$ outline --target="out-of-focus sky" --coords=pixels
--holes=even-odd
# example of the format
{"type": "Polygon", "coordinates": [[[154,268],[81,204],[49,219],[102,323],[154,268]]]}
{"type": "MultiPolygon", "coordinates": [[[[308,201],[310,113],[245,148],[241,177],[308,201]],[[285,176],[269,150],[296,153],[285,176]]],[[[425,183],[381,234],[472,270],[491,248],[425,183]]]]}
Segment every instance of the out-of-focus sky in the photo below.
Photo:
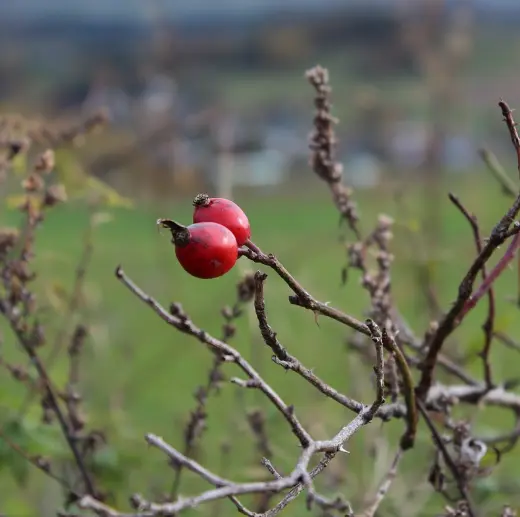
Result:
{"type": "MultiPolygon", "coordinates": [[[[391,7],[401,0],[87,0],[0,0],[0,13],[4,19],[30,19],[60,16],[67,16],[110,19],[116,17],[120,20],[136,21],[146,19],[151,9],[158,7],[163,15],[173,20],[185,18],[227,15],[264,15],[268,12],[282,10],[286,11],[297,10],[322,10],[326,7],[331,8],[378,8],[391,7]]],[[[520,0],[471,0],[475,7],[496,12],[514,10],[520,11],[520,0]]],[[[447,0],[453,4],[461,0],[447,0]]]]}

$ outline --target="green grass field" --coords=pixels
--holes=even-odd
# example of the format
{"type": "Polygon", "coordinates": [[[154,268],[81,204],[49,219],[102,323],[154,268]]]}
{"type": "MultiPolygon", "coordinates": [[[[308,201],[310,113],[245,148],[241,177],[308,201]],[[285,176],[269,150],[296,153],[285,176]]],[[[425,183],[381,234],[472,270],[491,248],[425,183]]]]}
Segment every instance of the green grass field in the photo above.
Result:
{"type": "MultiPolygon", "coordinates": [[[[90,335],[84,355],[81,390],[89,427],[106,432],[109,444],[98,454],[97,465],[100,481],[115,494],[112,504],[125,509],[127,496],[138,491],[150,499],[170,490],[173,477],[161,453],[146,446],[142,435],[153,432],[182,450],[183,425],[195,403],[192,395],[199,384],[205,384],[212,357],[200,343],[170,328],[119,283],[113,274],[118,263],[144,289],[164,304],[178,300],[197,325],[220,337],[222,324],[221,307],[233,303],[240,271],[258,269],[241,258],[241,268],[219,279],[204,282],[187,276],[176,262],[167,233],[158,234],[154,224],[158,216],[188,221],[191,211],[189,199],[166,206],[113,211],[114,220],[95,229],[94,252],[85,282],[81,318],[89,325],[90,335]]],[[[346,286],[340,286],[340,272],[345,260],[336,213],[325,186],[317,182],[295,194],[236,197],[249,214],[256,243],[266,251],[273,252],[314,296],[362,319],[369,298],[358,286],[358,275],[353,271],[346,286]]],[[[241,408],[264,408],[275,467],[289,473],[300,450],[284,422],[260,394],[225,382],[219,395],[213,395],[208,405],[208,427],[197,459],[223,476],[245,480],[265,477],[256,445],[241,408]],[[231,446],[228,453],[221,452],[224,444],[231,446]]],[[[266,302],[270,323],[287,349],[337,389],[368,402],[373,398],[369,377],[370,367],[346,349],[345,338],[350,331],[338,323],[320,318],[318,327],[312,314],[287,303],[288,287],[271,272],[266,284],[266,302]]],[[[37,283],[42,319],[52,341],[41,352],[46,357],[66,314],[62,291],[73,283],[75,266],[80,256],[88,214],[82,206],[63,206],[50,214],[38,236],[37,262],[40,273],[37,283]]],[[[419,186],[410,187],[402,203],[396,203],[389,190],[356,193],[365,233],[373,227],[378,213],[385,212],[400,222],[395,226],[393,292],[401,311],[422,335],[427,322],[423,297],[419,292],[413,266],[418,256],[417,240],[412,242],[409,228],[417,228],[423,204],[419,186]]],[[[262,342],[254,314],[247,310],[237,325],[237,333],[231,342],[296,410],[315,438],[328,438],[353,417],[345,409],[325,400],[294,374],[287,373],[270,361],[271,353],[262,342]]],[[[402,422],[382,425],[375,421],[347,444],[351,454],[338,457],[316,485],[324,494],[344,493],[356,510],[373,491],[398,442],[387,440],[400,436],[402,422]]],[[[62,499],[59,486],[31,467],[26,472],[0,442],[0,512],[8,517],[22,515],[50,515],[62,499]]],[[[441,302],[447,308],[456,295],[458,283],[474,256],[474,245],[466,222],[446,197],[442,198],[443,234],[441,253],[429,258],[436,271],[441,302]]],[[[435,515],[431,509],[418,511],[426,502],[439,511],[439,499],[431,495],[425,481],[432,450],[427,433],[423,432],[414,451],[404,458],[402,473],[384,504],[386,515],[435,515]]],[[[445,188],[459,195],[467,207],[477,214],[486,235],[509,204],[489,176],[455,176],[445,188]]],[[[481,480],[477,497],[497,513],[501,503],[520,504],[517,451],[507,455],[491,477],[481,480]]],[[[14,433],[31,451],[56,456],[63,469],[67,467],[68,450],[55,431],[41,427],[37,402],[30,409],[25,428],[14,433]]],[[[485,307],[478,307],[449,342],[454,351],[472,354],[468,367],[479,377],[483,368],[476,354],[483,342],[481,327],[485,307]]],[[[499,329],[512,334],[520,330],[517,309],[505,299],[515,293],[516,274],[509,270],[498,282],[499,329]]],[[[0,376],[0,425],[16,415],[25,397],[25,389],[3,370],[0,376]]],[[[509,430],[513,423],[511,414],[482,409],[477,415],[472,407],[480,434],[509,430]]],[[[517,356],[496,342],[493,351],[493,366],[497,380],[518,376],[517,356]]],[[[13,362],[24,362],[2,320],[2,356],[13,362]]],[[[203,482],[185,472],[181,492],[186,496],[207,487],[203,482]]],[[[57,382],[66,380],[66,353],[50,369],[57,382]]],[[[302,515],[305,498],[300,498],[285,513],[288,517],[302,515]]],[[[236,515],[236,509],[226,500],[217,509],[221,516],[236,515]]],[[[216,515],[215,505],[185,515],[216,515]]],[[[241,375],[233,365],[224,367],[227,376],[241,375]]],[[[2,221],[15,222],[17,214],[2,214],[2,221]]]]}

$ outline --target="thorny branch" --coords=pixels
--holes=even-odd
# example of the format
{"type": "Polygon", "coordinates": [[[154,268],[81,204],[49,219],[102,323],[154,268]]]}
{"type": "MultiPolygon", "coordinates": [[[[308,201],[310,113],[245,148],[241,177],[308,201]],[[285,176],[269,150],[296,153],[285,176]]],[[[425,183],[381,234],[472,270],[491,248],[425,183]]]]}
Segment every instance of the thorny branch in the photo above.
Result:
{"type": "Polygon", "coordinates": [[[444,441],[435,426],[428,414],[428,413],[421,400],[418,400],[417,403],[419,410],[432,434],[436,445],[448,467],[455,479],[459,490],[462,497],[466,503],[469,517],[474,517],[477,515],[474,509],[474,506],[471,500],[465,483],[457,465],[448,451],[444,441]]]}
{"type": "MultiPolygon", "coordinates": [[[[263,392],[280,411],[299,440],[303,450],[297,465],[290,475],[274,481],[237,484],[214,475],[195,462],[169,446],[153,435],[148,435],[147,442],[165,451],[175,463],[179,463],[198,474],[217,487],[198,496],[171,503],[161,504],[148,503],[141,501],[140,510],[150,511],[150,515],[172,515],[184,509],[221,498],[259,492],[280,492],[286,489],[293,489],[300,483],[310,490],[311,498],[313,493],[311,477],[307,470],[310,459],[314,454],[322,452],[334,455],[343,450],[344,443],[361,427],[370,422],[384,401],[383,392],[383,345],[380,330],[374,322],[367,320],[367,326],[371,329],[378,359],[375,370],[379,386],[375,401],[369,406],[363,406],[354,420],[342,428],[331,440],[321,441],[313,440],[295,417],[293,408],[286,405],[236,349],[216,339],[197,327],[185,315],[181,318],[171,315],[154,300],[140,289],[119,267],[115,274],[131,292],[148,305],[165,321],[179,330],[195,337],[207,345],[222,353],[226,362],[235,363],[248,377],[248,381],[238,382],[242,386],[258,389],[263,392]]],[[[80,502],[80,506],[91,508],[91,497],[80,502]]],[[[272,331],[265,332],[270,340],[272,331]]]]}
{"type": "MultiPolygon", "coordinates": [[[[148,305],[165,321],[179,330],[194,337],[222,354],[225,361],[237,364],[248,377],[247,380],[233,378],[232,382],[244,387],[259,389],[271,400],[288,421],[297,437],[307,436],[307,447],[313,440],[294,417],[293,409],[288,407],[265,383],[249,364],[240,355],[237,350],[215,338],[196,326],[184,312],[181,318],[170,314],[152,298],[135,285],[119,267],[116,272],[119,279],[140,299],[148,305]]],[[[382,406],[382,392],[379,387],[377,401],[368,408],[360,403],[346,398],[331,388],[304,367],[286,351],[267,322],[263,300],[263,284],[266,275],[258,272],[255,276],[256,289],[255,306],[262,334],[267,345],[273,350],[275,362],[298,373],[325,394],[357,412],[367,420],[377,416],[387,419],[392,416],[406,416],[406,408],[397,404],[382,406]]],[[[458,387],[443,387],[436,385],[429,394],[427,404],[433,407],[450,400],[472,403],[491,403],[513,408],[520,407],[520,397],[513,396],[500,389],[490,391],[483,387],[462,386],[458,387]]],[[[381,353],[384,347],[383,334],[371,319],[366,321],[367,328],[371,329],[371,336],[381,353]]],[[[222,498],[246,492],[223,491],[215,492],[222,498]]],[[[330,452],[337,452],[343,445],[338,443],[338,449],[326,450],[330,452]]],[[[196,499],[196,504],[207,499],[196,499]]],[[[168,506],[168,510],[180,508],[168,506]]],[[[212,491],[211,500],[216,496],[212,491]]],[[[184,458],[181,463],[186,466],[184,458]]],[[[380,368],[384,367],[381,361],[380,368]]],[[[161,511],[165,509],[163,504],[161,511]]]]}
{"type": "MultiPolygon", "coordinates": [[[[480,355],[483,361],[485,382],[490,389],[493,387],[490,360],[491,345],[494,333],[494,324],[496,311],[495,306],[495,298],[494,291],[490,284],[488,292],[488,310],[486,319],[483,325],[484,337],[484,345],[480,355]]],[[[482,251],[482,240],[479,225],[475,214],[470,214],[457,197],[450,193],[449,197],[452,202],[461,212],[471,226],[476,249],[479,255],[482,251]]],[[[488,276],[485,264],[481,269],[482,282],[486,282],[488,276]]]]}
{"type": "MultiPolygon", "coordinates": [[[[29,263],[33,254],[32,250],[37,228],[44,219],[46,210],[62,200],[54,196],[52,187],[46,187],[45,176],[51,172],[54,165],[51,151],[45,151],[36,162],[33,170],[23,184],[27,199],[21,208],[26,214],[23,231],[18,234],[20,240],[5,242],[0,254],[2,259],[2,274],[4,293],[0,298],[0,313],[7,321],[21,348],[27,356],[39,379],[43,396],[42,405],[45,414],[55,416],[82,478],[86,492],[93,496],[97,495],[93,479],[86,466],[75,436],[75,428],[70,405],[68,405],[69,415],[63,410],[58,392],[49,376],[38,351],[45,341],[42,327],[37,318],[31,318],[34,307],[34,296],[29,289],[29,283],[36,277],[30,270],[29,263]],[[16,243],[19,249],[14,248],[16,243]]],[[[65,397],[68,402],[71,397],[65,397]]]]}
{"type": "MultiPolygon", "coordinates": [[[[459,286],[458,296],[451,309],[441,321],[437,330],[427,341],[428,351],[423,366],[421,378],[416,391],[419,398],[423,399],[432,383],[434,370],[439,352],[447,338],[467,313],[489,289],[492,283],[504,269],[514,256],[520,244],[518,233],[520,229],[520,224],[513,224],[520,209],[520,195],[518,195],[510,208],[493,229],[491,234],[459,286]],[[477,276],[494,252],[511,236],[513,236],[510,246],[502,259],[489,274],[475,294],[472,295],[473,286],[477,276]]],[[[518,164],[520,172],[520,148],[518,135],[511,111],[505,102],[500,101],[499,105],[507,125],[518,159],[518,164]]]]}
{"type": "MultiPolygon", "coordinates": [[[[499,246],[510,236],[509,230],[520,208],[520,196],[518,196],[511,207],[494,228],[486,243],[466,274],[459,287],[458,295],[450,310],[440,322],[437,331],[430,337],[426,343],[428,351],[423,365],[421,378],[416,391],[418,397],[423,399],[432,383],[434,370],[436,365],[438,355],[445,341],[461,320],[461,315],[466,314],[464,310],[467,303],[471,303],[472,292],[474,283],[479,272],[499,246]]],[[[515,230],[520,231],[519,225],[515,230]]]]}
{"type": "Polygon", "coordinates": [[[513,146],[515,150],[517,158],[517,166],[520,179],[520,138],[517,129],[517,125],[513,118],[512,111],[506,102],[501,99],[498,104],[500,108],[509,132],[513,146]]]}
{"type": "Polygon", "coordinates": [[[285,404],[274,390],[262,380],[256,371],[234,348],[210,335],[198,327],[184,314],[177,316],[168,312],[151,297],[143,291],[118,267],[116,271],[116,276],[125,285],[139,298],[148,305],[166,322],[182,332],[195,337],[221,355],[225,362],[234,362],[248,377],[248,387],[253,387],[263,392],[284,417],[299,440],[302,447],[306,447],[311,441],[310,437],[294,414],[294,408],[285,404]]]}
{"type": "MultiPolygon", "coordinates": [[[[30,293],[23,290],[33,277],[27,266],[36,229],[44,215],[28,202],[24,209],[28,217],[20,237],[1,230],[0,247],[6,296],[0,297],[0,312],[6,317],[36,371],[35,379],[0,358],[0,366],[7,368],[13,377],[33,387],[35,393],[43,394],[42,405],[49,419],[50,412],[58,421],[84,485],[79,493],[68,486],[68,481],[56,476],[45,459],[28,455],[0,431],[0,435],[14,450],[67,488],[69,499],[81,508],[104,517],[166,517],[220,499],[229,499],[240,513],[251,517],[275,516],[305,490],[308,509],[314,504],[326,511],[337,510],[351,517],[352,509],[342,498],[329,499],[316,493],[313,480],[325,470],[353,435],[375,417],[383,421],[403,419],[405,426],[397,452],[378,489],[360,515],[373,517],[390,489],[404,451],[414,448],[419,414],[429,428],[436,452],[431,478],[434,488],[449,499],[445,487],[447,477],[438,461],[441,457],[461,496],[457,504],[470,517],[477,515],[470,493],[470,483],[480,472],[480,460],[487,445],[505,441],[512,447],[519,438],[520,396],[510,391],[511,384],[493,379],[490,362],[492,338],[511,345],[514,341],[494,329],[496,307],[492,284],[514,257],[520,244],[520,225],[514,221],[520,209],[520,197],[514,192],[515,201],[484,242],[477,220],[453,194],[450,198],[471,225],[477,255],[459,286],[458,297],[440,321],[431,322],[422,339],[417,337],[395,306],[391,286],[393,219],[380,214],[372,231],[363,236],[352,191],[342,183],[342,167],[335,159],[335,119],[332,115],[328,71],[318,65],[305,75],[315,91],[315,113],[310,145],[312,170],[327,184],[342,220],[347,222],[355,239],[347,245],[348,269],[359,271],[361,287],[368,293],[370,304],[364,321],[315,298],[273,254],[267,254],[251,241],[238,251],[240,256],[275,272],[290,289],[289,303],[341,323],[358,334],[354,349],[374,364],[375,398],[369,405],[350,397],[325,382],[286,348],[282,341],[269,323],[264,294],[267,273],[260,271],[246,277],[239,286],[236,304],[225,308],[222,340],[216,338],[197,325],[177,302],[165,308],[118,267],[115,276],[132,293],[171,327],[198,340],[215,355],[207,383],[196,393],[197,404],[186,425],[183,452],[151,433],[145,436],[146,443],[162,452],[176,471],[170,499],[160,502],[149,501],[137,493],[130,499],[133,511],[125,513],[106,505],[88,468],[80,446],[84,424],[78,408],[80,398],[75,389],[78,379],[78,362],[87,328],[78,324],[69,345],[70,369],[65,391],[57,389],[37,351],[42,342],[41,324],[19,317],[20,311],[29,313],[30,293]],[[292,471],[285,476],[266,458],[263,463],[272,477],[265,481],[237,482],[209,470],[192,457],[205,424],[207,397],[228,379],[222,371],[234,365],[243,376],[228,378],[236,387],[257,390],[272,404],[297,438],[301,451],[292,471]],[[253,301],[259,330],[275,364],[299,376],[320,393],[356,414],[352,421],[344,424],[329,440],[317,440],[296,415],[298,409],[284,400],[229,341],[234,335],[233,321],[241,314],[240,304],[253,301]],[[454,361],[440,352],[445,342],[479,300],[488,295],[488,315],[483,327],[485,339],[481,354],[484,367],[484,382],[475,378],[454,361]],[[460,404],[501,407],[517,415],[515,428],[508,433],[476,440],[468,425],[453,420],[452,408],[460,404]],[[182,470],[192,471],[212,487],[188,498],[179,495],[182,470]],[[248,509],[238,498],[248,494],[265,494],[261,512],[248,509]],[[463,384],[440,383],[433,377],[438,364],[463,384]],[[498,247],[510,239],[507,251],[490,272],[485,266],[498,247]],[[435,414],[453,437],[443,437],[433,421],[435,414]],[[282,498],[269,509],[270,499],[277,494],[282,498]],[[14,277],[22,284],[22,293],[16,291],[14,277]],[[482,284],[474,289],[477,276],[482,275],[482,284]],[[316,455],[320,458],[314,468],[309,468],[316,455]],[[413,374],[420,374],[417,385],[413,374]]],[[[52,157],[46,153],[24,183],[28,197],[43,192],[43,206],[51,206],[61,200],[60,191],[47,189],[40,175],[51,167],[52,157]]],[[[511,111],[503,100],[499,103],[517,154],[520,173],[520,142],[511,111]]],[[[262,414],[250,413],[249,418],[264,451],[268,455],[262,414]]],[[[70,141],[87,129],[53,131],[45,137],[51,142],[70,141]]],[[[24,149],[25,144],[6,144],[7,161],[24,149]]],[[[86,266],[79,265],[74,293],[80,289],[86,266]]],[[[489,166],[499,170],[489,151],[484,156],[489,166]]],[[[74,312],[78,306],[72,297],[70,310],[74,312]]],[[[505,189],[512,186],[499,174],[505,189]]]]}
{"type": "MultiPolygon", "coordinates": [[[[226,379],[221,371],[224,360],[219,353],[215,353],[205,386],[200,386],[195,395],[197,403],[195,408],[191,413],[184,430],[184,439],[185,445],[184,454],[190,458],[195,451],[206,425],[206,406],[210,395],[219,391],[220,384],[226,379]]],[[[242,315],[242,305],[251,301],[254,289],[253,279],[250,275],[246,274],[237,285],[237,298],[232,308],[227,306],[222,309],[222,315],[225,321],[222,327],[222,341],[226,342],[235,335],[234,321],[242,315]]],[[[180,487],[182,472],[182,465],[175,465],[175,475],[170,495],[172,500],[176,498],[180,487]]],[[[172,304],[170,312],[179,316],[185,316],[182,307],[178,304],[172,304]]]]}

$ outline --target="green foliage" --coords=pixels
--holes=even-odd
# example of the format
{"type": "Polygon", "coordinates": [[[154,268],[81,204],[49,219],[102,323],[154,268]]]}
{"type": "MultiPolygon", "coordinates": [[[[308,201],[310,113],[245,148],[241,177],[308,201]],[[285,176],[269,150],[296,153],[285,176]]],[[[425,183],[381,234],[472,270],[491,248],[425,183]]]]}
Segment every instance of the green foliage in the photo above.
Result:
{"type": "MultiPolygon", "coordinates": [[[[203,383],[212,358],[198,342],[171,329],[131,295],[115,280],[113,270],[118,263],[143,287],[165,304],[179,300],[196,323],[218,336],[222,323],[220,307],[233,301],[238,272],[204,284],[185,275],[174,259],[168,237],[156,233],[155,219],[174,216],[186,221],[191,211],[189,199],[163,206],[143,207],[133,211],[113,209],[114,222],[98,227],[94,236],[94,254],[84,290],[98,293],[95,302],[86,299],[81,309],[91,332],[83,360],[80,392],[84,395],[88,429],[102,429],[108,442],[97,450],[91,460],[99,483],[114,494],[115,500],[124,507],[127,496],[135,492],[154,496],[169,491],[174,476],[163,454],[146,446],[144,434],[152,431],[182,450],[183,424],[195,404],[192,395],[198,385],[203,383]]],[[[325,190],[312,189],[287,195],[238,199],[249,213],[256,241],[266,250],[274,252],[313,294],[362,318],[367,295],[359,288],[356,273],[352,273],[345,287],[341,287],[340,270],[344,262],[344,251],[337,242],[337,216],[325,190]]],[[[298,450],[286,425],[265,401],[253,391],[239,392],[237,387],[225,382],[221,394],[209,399],[208,429],[198,459],[219,474],[236,479],[258,475],[259,454],[240,407],[264,408],[276,465],[284,473],[291,469],[298,450]],[[231,444],[231,454],[223,461],[221,442],[231,444]]],[[[344,350],[345,327],[323,318],[317,327],[312,314],[287,304],[287,287],[271,274],[266,285],[266,303],[271,323],[285,347],[341,391],[370,401],[372,387],[359,372],[367,370],[355,355],[344,350]]],[[[299,379],[273,364],[258,334],[255,321],[248,322],[247,310],[232,341],[284,398],[294,404],[302,421],[313,423],[315,436],[329,436],[352,415],[318,395],[299,379]]],[[[80,256],[83,243],[81,236],[91,214],[81,205],[59,206],[47,219],[37,240],[37,265],[44,279],[52,278],[58,292],[69,289],[74,275],[75,260],[80,256]]],[[[446,308],[456,295],[458,281],[474,254],[474,244],[465,222],[446,200],[442,249],[451,251],[436,261],[441,301],[446,308]]],[[[43,477],[12,455],[0,440],[0,499],[3,512],[32,514],[25,506],[29,492],[35,494],[43,477]],[[28,488],[9,489],[8,481],[13,477],[28,488]]],[[[317,482],[317,488],[331,496],[339,489],[354,500],[360,488],[376,482],[373,463],[367,460],[361,444],[384,435],[375,424],[349,445],[349,457],[335,462],[334,471],[342,481],[339,488],[317,482]]],[[[412,257],[408,229],[396,229],[394,283],[395,296],[403,314],[418,328],[425,322],[417,309],[422,294],[418,292],[408,263],[400,263],[399,256],[412,257]]],[[[3,414],[0,423],[7,423],[11,439],[33,453],[64,459],[71,456],[57,429],[41,425],[36,411],[34,417],[18,426],[3,414]]],[[[465,187],[467,178],[450,179],[450,190],[464,195],[464,203],[477,213],[486,234],[506,203],[487,176],[473,180],[470,193],[465,187]]],[[[397,217],[398,209],[383,192],[359,192],[355,194],[369,224],[380,211],[397,217]]],[[[486,312],[482,306],[456,333],[465,352],[475,353],[483,342],[480,327],[486,312]]],[[[507,279],[500,286],[498,327],[509,332],[520,332],[517,309],[503,300],[509,288],[507,279]]],[[[518,375],[513,353],[495,342],[492,355],[502,377],[518,375]]],[[[519,504],[518,494],[498,494],[487,477],[478,484],[482,501],[496,505],[505,500],[519,504]]],[[[207,484],[187,474],[180,489],[183,496],[207,488],[207,484]]],[[[510,426],[509,418],[498,414],[480,425],[482,432],[510,426]]],[[[518,452],[511,453],[512,461],[496,467],[497,476],[516,476],[518,452]]],[[[423,463],[403,462],[405,480],[416,480],[423,463]]],[[[409,213],[421,213],[421,199],[411,192],[406,197],[409,213]]],[[[60,382],[66,377],[67,361],[64,354],[52,370],[60,382]]],[[[288,508],[286,517],[303,515],[303,497],[288,508]]],[[[44,280],[40,285],[42,300],[59,313],[59,302],[47,297],[44,280]]],[[[1,397],[16,415],[20,397],[1,397]]],[[[5,394],[14,381],[0,377],[0,393],[5,394]]],[[[470,368],[480,377],[481,362],[473,360],[470,368]]],[[[222,501],[223,516],[236,511],[222,501]]],[[[225,373],[233,377],[238,372],[227,366],[225,373]]],[[[396,434],[395,424],[390,424],[385,432],[396,434]]],[[[202,508],[200,515],[210,515],[209,507],[202,508]]],[[[256,269],[255,265],[244,263],[244,269],[256,269]]],[[[3,219],[7,221],[15,214],[8,212],[3,219]]],[[[430,501],[438,510],[438,498],[430,501]]]]}
{"type": "Polygon", "coordinates": [[[105,445],[94,454],[93,458],[89,463],[90,468],[99,484],[105,490],[112,494],[114,498],[120,502],[126,500],[127,494],[122,493],[122,487],[126,486],[128,479],[128,473],[138,469],[142,461],[142,454],[137,443],[132,444],[109,445],[105,445]]]}
{"type": "MultiPolygon", "coordinates": [[[[17,483],[22,489],[25,485],[29,474],[30,465],[28,461],[9,446],[4,440],[0,440],[0,472],[7,470],[9,474],[13,476],[17,483]]],[[[12,420],[5,423],[3,433],[6,439],[16,444],[24,451],[28,450],[31,441],[30,436],[24,427],[23,423],[12,420]]]]}
{"type": "Polygon", "coordinates": [[[39,456],[58,460],[63,458],[63,439],[60,433],[59,429],[34,422],[29,416],[22,419],[13,413],[9,419],[2,421],[2,435],[5,439],[0,439],[0,473],[7,472],[11,474],[21,488],[25,487],[29,477],[31,466],[28,459],[11,447],[13,443],[22,452],[30,457],[39,456]]]}
{"type": "MultiPolygon", "coordinates": [[[[66,148],[62,148],[54,151],[55,165],[52,178],[54,182],[64,186],[68,199],[72,201],[85,200],[98,206],[132,208],[134,205],[132,200],[120,194],[108,184],[88,173],[81,161],[73,150],[66,148]]],[[[26,154],[20,154],[13,160],[12,169],[15,175],[22,177],[28,172],[28,162],[26,154]]],[[[6,204],[8,208],[15,209],[25,201],[25,194],[14,194],[7,197],[6,204]]]]}

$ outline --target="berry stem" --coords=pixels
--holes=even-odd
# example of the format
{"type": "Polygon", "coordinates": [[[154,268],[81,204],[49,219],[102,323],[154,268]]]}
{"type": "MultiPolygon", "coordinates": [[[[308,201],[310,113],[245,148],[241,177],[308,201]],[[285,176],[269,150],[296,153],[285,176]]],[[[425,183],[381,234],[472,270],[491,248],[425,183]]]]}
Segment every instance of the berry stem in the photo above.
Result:
{"type": "Polygon", "coordinates": [[[249,238],[244,244],[245,248],[246,247],[255,253],[260,254],[262,253],[258,246],[256,246],[249,238]]]}

